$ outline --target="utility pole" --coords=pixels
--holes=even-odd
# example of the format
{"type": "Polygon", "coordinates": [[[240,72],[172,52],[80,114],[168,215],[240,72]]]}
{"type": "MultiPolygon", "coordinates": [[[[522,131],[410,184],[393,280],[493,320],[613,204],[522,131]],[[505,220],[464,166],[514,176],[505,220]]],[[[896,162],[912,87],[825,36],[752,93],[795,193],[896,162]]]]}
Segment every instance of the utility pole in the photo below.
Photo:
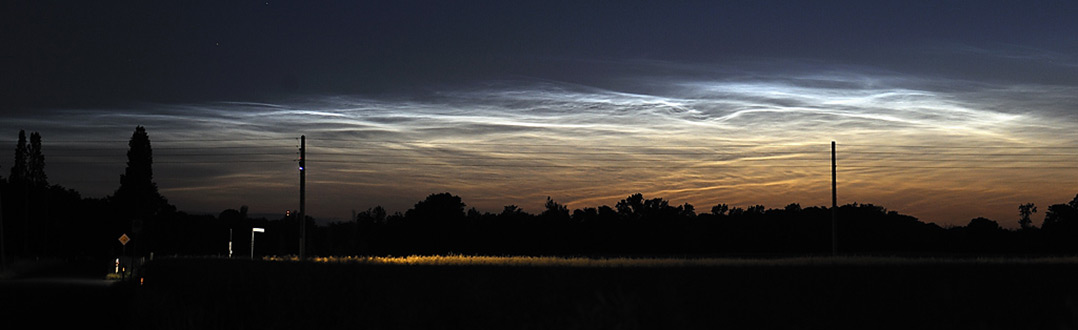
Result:
{"type": "Polygon", "coordinates": [[[305,188],[305,135],[301,135],[300,155],[299,162],[300,188],[300,207],[298,216],[299,220],[299,259],[304,261],[305,257],[305,188]]]}
{"type": "Polygon", "coordinates": [[[832,194],[832,204],[831,213],[832,227],[831,225],[832,233],[832,255],[837,256],[837,194],[836,189],[837,185],[836,176],[837,172],[836,159],[836,145],[835,141],[831,141],[831,155],[832,175],[831,186],[832,194]]]}
{"type": "Polygon", "coordinates": [[[3,190],[4,189],[0,188],[0,271],[6,270],[6,256],[4,236],[3,207],[2,209],[3,201],[2,203],[3,190]]]}

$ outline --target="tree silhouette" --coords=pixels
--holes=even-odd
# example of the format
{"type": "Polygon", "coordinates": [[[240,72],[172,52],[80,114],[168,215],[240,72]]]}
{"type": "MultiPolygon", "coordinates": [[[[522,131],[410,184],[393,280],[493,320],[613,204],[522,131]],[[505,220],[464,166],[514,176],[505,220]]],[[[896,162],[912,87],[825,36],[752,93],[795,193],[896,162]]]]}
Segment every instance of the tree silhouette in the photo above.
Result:
{"type": "Polygon", "coordinates": [[[711,214],[715,215],[716,216],[724,216],[729,210],[730,209],[728,205],[723,203],[718,203],[720,204],[717,204],[711,208],[711,214]]]}
{"type": "Polygon", "coordinates": [[[416,203],[412,209],[406,211],[405,216],[409,221],[418,224],[434,224],[443,225],[457,222],[464,218],[465,214],[465,206],[460,197],[446,192],[444,193],[432,194],[422,201],[416,203]]]}
{"type": "Polygon", "coordinates": [[[1041,230],[1044,234],[1043,238],[1050,244],[1052,249],[1058,252],[1064,252],[1071,253],[1078,252],[1078,241],[1075,241],[1075,237],[1078,237],[1078,210],[1069,204],[1057,204],[1051,205],[1046,209],[1044,220],[1041,226],[1041,230]]]}
{"type": "Polygon", "coordinates": [[[733,207],[728,210],[727,214],[731,217],[739,217],[744,215],[745,213],[745,209],[740,207],[733,207]]]}
{"type": "Polygon", "coordinates": [[[1032,224],[1031,215],[1037,212],[1037,209],[1034,203],[1027,203],[1018,206],[1020,218],[1018,222],[1020,225],[1021,229],[1027,230],[1032,228],[1032,224]]]}
{"type": "MultiPolygon", "coordinates": [[[[45,163],[41,145],[41,135],[36,132],[31,133],[29,145],[27,143],[25,131],[20,130],[15,153],[15,161],[11,170],[11,182],[16,190],[17,203],[20,204],[22,221],[21,228],[23,244],[23,253],[30,253],[30,241],[40,241],[32,235],[43,235],[48,221],[47,199],[49,199],[47,177],[44,170],[45,163]]],[[[38,253],[44,251],[44,243],[37,242],[35,248],[38,253]]]]}
{"type": "Polygon", "coordinates": [[[966,227],[970,232],[977,233],[990,233],[995,232],[1001,229],[998,223],[992,220],[983,217],[979,217],[971,220],[966,227]]]}
{"type": "Polygon", "coordinates": [[[25,253],[29,250],[28,240],[29,234],[28,229],[29,225],[28,212],[28,194],[27,143],[25,131],[20,130],[17,144],[15,150],[14,159],[9,180],[10,193],[6,195],[9,205],[17,206],[17,208],[8,208],[12,213],[16,213],[21,221],[13,222],[8,223],[14,228],[10,232],[18,233],[16,239],[21,240],[21,244],[16,243],[11,245],[22,247],[20,252],[25,253]]]}
{"type": "Polygon", "coordinates": [[[34,131],[30,136],[30,143],[26,152],[27,157],[26,162],[27,180],[30,185],[36,188],[43,188],[48,186],[47,176],[45,172],[45,158],[43,154],[40,134],[34,131]]]}
{"type": "Polygon", "coordinates": [[[137,126],[129,142],[128,159],[124,174],[120,178],[120,186],[113,195],[113,202],[119,216],[117,225],[119,230],[132,236],[133,242],[130,247],[136,254],[145,254],[152,249],[164,247],[179,232],[167,230],[176,227],[172,221],[164,222],[164,216],[173,214],[175,210],[159,192],[153,177],[152,165],[153,161],[151,143],[145,128],[141,126],[137,126]]]}
{"type": "Polygon", "coordinates": [[[1073,232],[1078,231],[1078,209],[1075,208],[1068,204],[1055,204],[1048,207],[1041,228],[1046,231],[1065,232],[1073,232]]]}
{"type": "Polygon", "coordinates": [[[760,215],[764,214],[765,208],[763,205],[758,204],[756,205],[751,206],[744,211],[745,214],[752,215],[760,215]]]}
{"type": "Polygon", "coordinates": [[[687,203],[677,207],[670,206],[669,202],[661,198],[644,199],[641,193],[636,193],[618,202],[615,206],[620,217],[631,222],[640,220],[651,221],[684,217],[690,218],[695,216],[695,209],[692,205],[687,203]]]}
{"type": "Polygon", "coordinates": [[[620,216],[633,220],[639,219],[643,212],[642,211],[644,207],[644,202],[642,194],[638,193],[630,196],[618,202],[615,207],[620,216]]]}
{"type": "Polygon", "coordinates": [[[114,196],[122,209],[133,219],[143,220],[158,214],[169,208],[168,202],[159,192],[156,184],[153,179],[153,159],[151,143],[145,128],[141,126],[137,126],[129,142],[129,149],[127,153],[127,166],[120,179],[121,183],[114,196]]]}
{"type": "Polygon", "coordinates": [[[383,207],[379,205],[357,214],[355,220],[360,223],[381,224],[386,222],[387,212],[383,207]]]}
{"type": "Polygon", "coordinates": [[[681,206],[677,207],[680,212],[680,216],[684,217],[691,218],[696,216],[695,207],[688,203],[686,203],[681,206]]]}
{"type": "Polygon", "coordinates": [[[525,212],[516,205],[505,205],[500,215],[505,216],[513,216],[521,214],[525,214],[525,212]]]}
{"type": "Polygon", "coordinates": [[[18,140],[14,154],[15,159],[10,171],[9,181],[13,184],[19,185],[27,181],[29,174],[27,166],[28,151],[26,135],[24,130],[19,130],[18,140]]]}
{"type": "Polygon", "coordinates": [[[556,202],[552,200],[552,198],[548,196],[546,202],[544,206],[545,210],[541,214],[540,216],[549,219],[549,220],[562,221],[568,220],[571,216],[567,207],[556,202]]]}

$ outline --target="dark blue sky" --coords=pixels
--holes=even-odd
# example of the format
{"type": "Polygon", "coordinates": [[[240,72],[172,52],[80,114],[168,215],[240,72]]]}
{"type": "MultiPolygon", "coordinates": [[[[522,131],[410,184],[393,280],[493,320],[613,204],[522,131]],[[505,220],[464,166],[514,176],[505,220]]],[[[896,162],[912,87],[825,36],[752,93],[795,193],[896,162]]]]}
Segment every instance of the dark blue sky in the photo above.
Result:
{"type": "Polygon", "coordinates": [[[2,81],[0,101],[5,108],[106,105],[135,101],[176,102],[235,100],[272,100],[290,94],[399,93],[413,88],[522,75],[547,79],[597,81],[625,74],[618,68],[574,62],[640,60],[723,65],[732,61],[818,61],[826,65],[857,65],[909,74],[1029,82],[1072,83],[1078,80],[1074,67],[1062,71],[1050,64],[1022,63],[1023,56],[1036,63],[1056,55],[1073,62],[1078,46],[1075,36],[1078,4],[1072,2],[928,1],[654,1],[330,1],[317,3],[276,1],[82,2],[20,1],[4,5],[2,81]]]}

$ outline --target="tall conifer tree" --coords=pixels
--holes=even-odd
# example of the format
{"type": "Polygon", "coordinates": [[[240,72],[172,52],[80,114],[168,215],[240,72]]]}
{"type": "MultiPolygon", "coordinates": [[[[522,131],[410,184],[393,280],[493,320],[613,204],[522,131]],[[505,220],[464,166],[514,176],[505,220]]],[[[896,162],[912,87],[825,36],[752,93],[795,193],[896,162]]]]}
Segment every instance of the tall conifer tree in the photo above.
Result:
{"type": "Polygon", "coordinates": [[[28,175],[27,164],[27,144],[26,135],[24,130],[20,130],[19,132],[18,141],[15,150],[15,157],[13,166],[11,167],[11,171],[9,179],[11,183],[16,184],[25,183],[28,175]]]}
{"type": "Polygon", "coordinates": [[[160,213],[168,207],[168,201],[159,194],[156,184],[153,179],[152,165],[153,161],[152,150],[150,140],[144,127],[138,125],[129,142],[129,146],[127,166],[120,179],[121,183],[114,195],[122,212],[128,215],[132,219],[145,220],[160,213]]]}
{"type": "Polygon", "coordinates": [[[45,158],[43,154],[41,140],[41,135],[34,131],[30,136],[30,143],[26,151],[26,163],[27,179],[28,183],[37,188],[42,188],[48,186],[47,176],[45,172],[45,158]]]}

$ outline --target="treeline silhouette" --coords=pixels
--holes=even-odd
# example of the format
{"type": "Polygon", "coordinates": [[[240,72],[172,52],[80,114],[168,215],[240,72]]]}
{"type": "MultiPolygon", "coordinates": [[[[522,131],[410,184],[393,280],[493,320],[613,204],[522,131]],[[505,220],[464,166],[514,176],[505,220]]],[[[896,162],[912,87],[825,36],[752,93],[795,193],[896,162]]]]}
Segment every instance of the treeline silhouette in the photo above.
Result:
{"type": "MultiPolygon", "coordinates": [[[[386,215],[384,209],[377,207],[358,213],[353,221],[333,223],[315,230],[311,251],[323,255],[387,255],[462,253],[468,254],[583,255],[778,255],[829,254],[831,247],[831,209],[827,207],[802,207],[796,204],[770,209],[760,205],[743,208],[719,204],[712,207],[710,212],[696,213],[694,206],[687,204],[676,206],[661,198],[645,199],[640,193],[629,196],[612,207],[604,206],[572,210],[548,198],[544,210],[538,214],[530,214],[511,204],[497,214],[468,209],[460,198],[449,193],[431,194],[403,214],[386,215]]],[[[968,225],[945,228],[876,205],[854,203],[838,207],[838,246],[842,254],[924,255],[939,254],[1070,254],[1078,252],[1078,199],[1078,195],[1070,203],[1050,206],[1042,228],[1004,229],[995,221],[983,218],[972,219],[968,225]]]]}
{"type": "MultiPolygon", "coordinates": [[[[571,210],[548,197],[542,212],[533,215],[512,204],[495,213],[478,211],[451,193],[433,193],[403,213],[389,214],[382,206],[358,212],[352,220],[321,225],[305,217],[309,256],[444,254],[449,253],[496,255],[775,255],[830,254],[831,244],[831,209],[827,207],[805,207],[795,204],[769,209],[759,204],[745,208],[718,204],[698,213],[692,204],[673,205],[663,199],[634,194],[611,206],[589,207],[571,210]]],[[[5,259],[48,257],[117,257],[122,251],[132,256],[163,255],[228,255],[230,243],[234,257],[250,255],[251,228],[266,228],[256,238],[255,255],[294,255],[298,252],[300,220],[293,213],[276,219],[249,218],[246,207],[226,210],[217,215],[195,215],[176,210],[158,191],[152,175],[152,150],[146,129],[139,126],[129,142],[127,167],[114,194],[103,198],[84,198],[76,191],[48,183],[40,134],[32,133],[28,144],[21,130],[10,177],[0,179],[3,250],[5,259]],[[124,249],[117,239],[124,233],[133,239],[124,249]]],[[[966,225],[945,228],[871,204],[849,204],[838,207],[838,250],[845,254],[1078,254],[1078,195],[1073,201],[1049,206],[1039,229],[1030,218],[1037,210],[1034,204],[1022,204],[1017,210],[1019,230],[1002,229],[996,220],[974,218],[966,225]]]]}

